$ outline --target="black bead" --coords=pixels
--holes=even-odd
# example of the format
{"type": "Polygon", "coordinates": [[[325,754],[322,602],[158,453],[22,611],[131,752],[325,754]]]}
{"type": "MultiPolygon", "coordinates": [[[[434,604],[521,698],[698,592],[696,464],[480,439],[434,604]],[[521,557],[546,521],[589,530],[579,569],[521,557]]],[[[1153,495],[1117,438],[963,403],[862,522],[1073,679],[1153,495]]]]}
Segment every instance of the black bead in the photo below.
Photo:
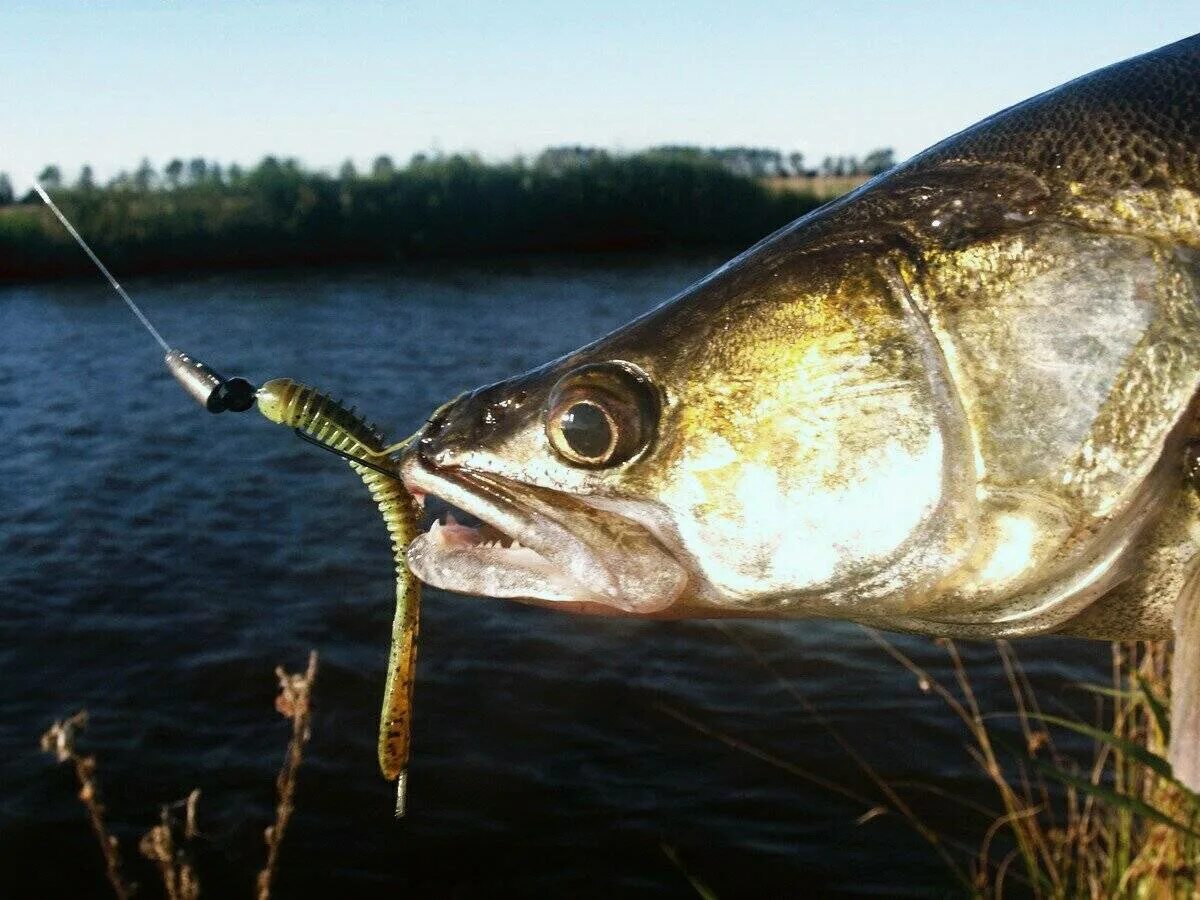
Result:
{"type": "Polygon", "coordinates": [[[218,412],[226,410],[236,412],[246,411],[254,405],[256,396],[256,388],[246,378],[234,377],[225,380],[220,383],[210,398],[208,405],[211,411],[218,412]]]}

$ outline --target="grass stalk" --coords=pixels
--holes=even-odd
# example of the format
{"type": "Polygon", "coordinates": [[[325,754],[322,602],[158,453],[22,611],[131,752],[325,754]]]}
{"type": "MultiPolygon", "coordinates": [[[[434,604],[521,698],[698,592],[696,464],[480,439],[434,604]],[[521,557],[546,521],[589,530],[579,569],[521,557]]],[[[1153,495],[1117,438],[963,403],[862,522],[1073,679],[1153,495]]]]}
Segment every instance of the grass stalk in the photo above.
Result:
{"type": "Polygon", "coordinates": [[[79,785],[79,799],[86,809],[91,826],[104,858],[107,879],[118,900],[127,900],[133,895],[135,886],[124,878],[118,839],[109,832],[105,818],[106,809],[101,801],[95,756],[82,756],[76,748],[76,737],[86,726],[88,719],[87,710],[80,710],[68,718],[54,722],[41,737],[40,744],[42,750],[53,755],[59,763],[71,763],[79,785]]]}
{"type": "MultiPolygon", "coordinates": [[[[143,856],[155,863],[159,870],[167,900],[197,900],[200,894],[200,884],[189,853],[176,841],[176,832],[181,829],[170,805],[163,805],[160,824],[150,829],[141,839],[139,848],[143,856]]],[[[176,805],[184,807],[184,820],[182,824],[182,837],[185,847],[197,837],[196,812],[201,790],[195,788],[187,798],[176,805]]]]}
{"type": "Polygon", "coordinates": [[[303,759],[303,750],[311,735],[311,694],[317,673],[318,655],[315,650],[310,652],[306,671],[299,674],[288,673],[281,667],[275,668],[280,690],[275,703],[278,712],[292,723],[292,732],[277,781],[276,821],[263,832],[267,849],[266,863],[256,878],[256,897],[260,900],[269,900],[273,883],[277,873],[280,848],[293,812],[298,772],[303,759]]]}

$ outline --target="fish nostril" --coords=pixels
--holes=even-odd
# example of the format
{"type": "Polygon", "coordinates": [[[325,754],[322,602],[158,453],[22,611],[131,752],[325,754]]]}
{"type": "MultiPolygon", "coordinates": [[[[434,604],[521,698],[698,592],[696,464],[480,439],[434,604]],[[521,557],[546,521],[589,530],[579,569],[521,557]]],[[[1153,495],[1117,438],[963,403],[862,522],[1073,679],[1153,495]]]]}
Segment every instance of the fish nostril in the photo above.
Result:
{"type": "Polygon", "coordinates": [[[422,442],[438,437],[445,429],[452,416],[459,408],[463,400],[470,395],[464,393],[442,405],[431,414],[422,430],[422,442]]]}
{"type": "Polygon", "coordinates": [[[417,445],[417,449],[422,458],[427,461],[431,461],[436,448],[436,441],[428,435],[420,439],[417,445]]]}
{"type": "Polygon", "coordinates": [[[427,462],[435,465],[439,465],[439,457],[444,457],[448,444],[453,442],[457,433],[461,431],[464,400],[470,399],[471,394],[465,393],[442,405],[429,417],[421,431],[421,435],[417,442],[417,452],[427,462]]]}

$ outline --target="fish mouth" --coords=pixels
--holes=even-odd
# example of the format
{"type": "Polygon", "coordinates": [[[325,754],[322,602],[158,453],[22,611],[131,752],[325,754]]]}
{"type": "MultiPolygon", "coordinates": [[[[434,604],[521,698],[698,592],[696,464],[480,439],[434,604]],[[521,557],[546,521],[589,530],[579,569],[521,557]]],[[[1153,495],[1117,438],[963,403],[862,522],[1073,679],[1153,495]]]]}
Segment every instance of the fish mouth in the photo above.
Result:
{"type": "Polygon", "coordinates": [[[405,487],[421,507],[429,496],[435,497],[485,524],[478,527],[459,523],[450,513],[412,541],[406,554],[410,569],[423,583],[456,593],[529,601],[546,605],[565,604],[580,612],[634,615],[659,615],[680,597],[688,580],[685,569],[648,528],[626,517],[571,494],[457,466],[435,466],[416,453],[400,464],[405,487]]]}

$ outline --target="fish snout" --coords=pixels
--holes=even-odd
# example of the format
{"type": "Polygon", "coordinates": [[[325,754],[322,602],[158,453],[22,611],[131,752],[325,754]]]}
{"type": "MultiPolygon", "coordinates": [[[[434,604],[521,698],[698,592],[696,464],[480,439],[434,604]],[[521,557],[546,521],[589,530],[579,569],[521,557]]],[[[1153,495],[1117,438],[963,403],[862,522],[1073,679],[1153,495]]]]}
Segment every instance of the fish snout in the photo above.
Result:
{"type": "Polygon", "coordinates": [[[415,449],[428,464],[435,466],[455,465],[464,455],[470,455],[493,445],[497,438],[512,430],[532,407],[531,393],[519,384],[509,381],[486,386],[460,395],[440,407],[430,416],[415,442],[415,449]]]}

